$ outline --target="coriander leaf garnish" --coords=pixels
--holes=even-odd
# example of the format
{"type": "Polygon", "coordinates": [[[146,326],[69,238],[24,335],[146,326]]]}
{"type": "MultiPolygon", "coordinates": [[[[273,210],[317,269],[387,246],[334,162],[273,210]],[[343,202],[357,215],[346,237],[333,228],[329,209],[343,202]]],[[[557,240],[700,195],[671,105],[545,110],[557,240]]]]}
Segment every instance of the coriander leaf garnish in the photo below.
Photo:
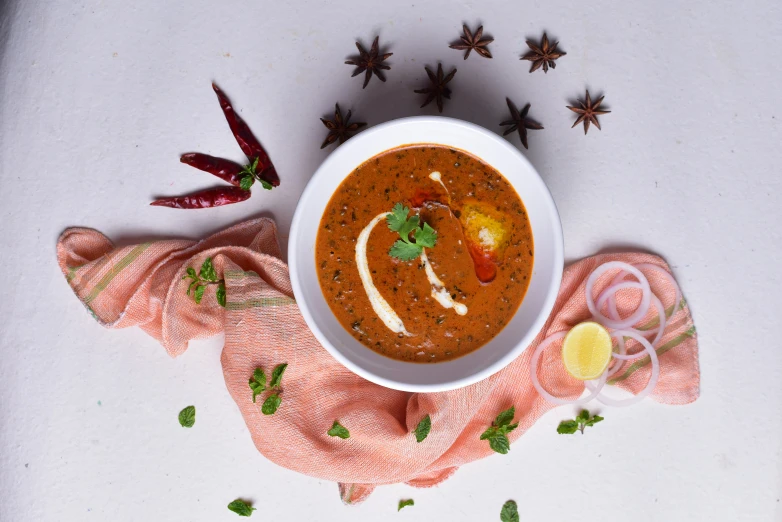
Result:
{"type": "Polygon", "coordinates": [[[271,377],[270,388],[279,388],[281,384],[281,380],[284,373],[287,367],[287,363],[278,365],[274,369],[271,377]]]}
{"type": "Polygon", "coordinates": [[[398,232],[401,238],[394,243],[389,252],[391,256],[404,261],[410,261],[421,255],[423,248],[431,248],[435,246],[437,239],[436,231],[426,223],[421,226],[419,215],[408,216],[410,209],[400,203],[396,203],[386,218],[389,229],[393,232],[398,232]],[[409,238],[412,232],[414,237],[414,242],[409,238]]]}
{"type": "Polygon", "coordinates": [[[407,216],[409,212],[409,208],[405,207],[400,203],[396,203],[392,209],[391,213],[387,217],[387,224],[390,230],[394,232],[398,232],[404,226],[407,221],[407,216]]]}
{"type": "Polygon", "coordinates": [[[410,261],[415,259],[420,256],[422,250],[421,247],[415,244],[406,243],[401,240],[397,240],[392,246],[389,252],[390,255],[403,261],[410,261]]]}
{"type": "Polygon", "coordinates": [[[500,454],[507,454],[510,448],[510,443],[507,434],[518,428],[518,423],[512,424],[511,423],[515,415],[515,407],[513,406],[508,409],[498,414],[491,426],[484,431],[480,436],[480,440],[488,440],[491,449],[500,454]]]}
{"type": "Polygon", "coordinates": [[[195,420],[195,416],[196,412],[195,407],[191,405],[187,407],[180,411],[178,418],[179,422],[182,427],[190,428],[194,426],[195,420]]]}
{"type": "Polygon", "coordinates": [[[427,437],[430,432],[431,428],[431,419],[428,413],[418,424],[415,430],[415,436],[418,443],[422,442],[427,437]]]}
{"type": "Polygon", "coordinates": [[[216,298],[219,305],[226,308],[226,293],[225,280],[219,279],[213,264],[211,256],[205,260],[202,265],[198,274],[193,267],[186,268],[186,275],[182,278],[192,280],[188,286],[187,293],[189,297],[192,293],[195,303],[200,304],[204,296],[207,285],[217,285],[216,298]]]}
{"type": "Polygon", "coordinates": [[[435,246],[437,239],[437,235],[433,228],[428,224],[424,223],[422,228],[416,228],[414,235],[416,242],[416,244],[426,248],[431,248],[435,246]]]}
{"type": "Polygon", "coordinates": [[[349,431],[336,420],[335,420],[332,426],[328,431],[327,434],[332,437],[338,437],[342,439],[349,439],[350,435],[349,431]]]}
{"type": "Polygon", "coordinates": [[[398,511],[407,506],[414,506],[414,500],[412,499],[408,499],[404,500],[400,500],[398,504],[398,511]]]}
{"type": "Polygon", "coordinates": [[[275,413],[281,404],[281,400],[280,396],[275,393],[268,396],[264,402],[262,406],[262,413],[265,415],[271,415],[275,413]]]}
{"type": "Polygon", "coordinates": [[[585,427],[590,427],[605,419],[598,415],[591,416],[587,410],[582,410],[574,420],[565,420],[560,423],[557,428],[557,433],[562,434],[573,434],[579,431],[583,434],[585,427]]]}
{"type": "Polygon", "coordinates": [[[240,516],[249,517],[252,515],[252,511],[257,509],[252,507],[241,499],[237,499],[228,504],[228,509],[240,516]]]}
{"type": "Polygon", "coordinates": [[[519,522],[520,518],[519,517],[516,501],[510,500],[503,505],[500,515],[501,522],[519,522]]]}

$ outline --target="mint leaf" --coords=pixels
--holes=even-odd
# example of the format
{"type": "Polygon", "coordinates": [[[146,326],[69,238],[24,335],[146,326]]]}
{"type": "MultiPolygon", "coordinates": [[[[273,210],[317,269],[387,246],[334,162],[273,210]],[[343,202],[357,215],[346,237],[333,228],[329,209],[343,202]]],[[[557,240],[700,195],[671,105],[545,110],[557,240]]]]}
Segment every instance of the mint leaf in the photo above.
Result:
{"type": "Polygon", "coordinates": [[[253,379],[261,385],[264,390],[265,390],[266,386],[266,379],[265,372],[264,374],[262,367],[261,369],[260,367],[255,369],[253,375],[253,379]]]}
{"type": "Polygon", "coordinates": [[[509,440],[506,435],[500,434],[493,437],[489,438],[489,444],[492,450],[498,453],[503,454],[507,454],[510,448],[510,444],[509,440]]]}
{"type": "Polygon", "coordinates": [[[503,505],[500,515],[501,522],[519,522],[520,518],[519,517],[516,501],[510,500],[503,505]]]}
{"type": "Polygon", "coordinates": [[[205,260],[202,265],[200,271],[199,275],[201,279],[212,282],[217,282],[218,278],[212,262],[212,258],[210,257],[205,260]]]}
{"type": "Polygon", "coordinates": [[[195,420],[195,416],[196,412],[195,407],[191,405],[181,410],[178,417],[180,425],[183,427],[190,428],[194,426],[195,420]]]}
{"type": "Polygon", "coordinates": [[[262,179],[259,179],[260,182],[263,188],[267,190],[271,190],[273,189],[273,185],[267,181],[262,179]]]}
{"type": "Polygon", "coordinates": [[[499,429],[500,433],[505,434],[509,433],[516,429],[518,427],[518,423],[517,423],[509,425],[500,427],[499,429]]]}
{"type": "Polygon", "coordinates": [[[255,180],[254,176],[250,174],[246,174],[240,178],[240,188],[244,190],[250,190],[255,180]]]}
{"type": "Polygon", "coordinates": [[[574,420],[567,420],[560,423],[557,428],[557,433],[562,434],[574,434],[579,428],[579,423],[574,420]]]}
{"type": "Polygon", "coordinates": [[[332,437],[338,437],[344,439],[349,439],[350,435],[349,431],[337,421],[335,420],[332,426],[328,431],[327,434],[332,437]]]}
{"type": "Polygon", "coordinates": [[[222,280],[218,286],[216,294],[217,301],[219,305],[225,308],[226,306],[226,289],[225,284],[222,280]]]}
{"type": "Polygon", "coordinates": [[[288,365],[286,363],[278,365],[274,369],[271,377],[270,388],[279,388],[281,384],[281,380],[283,375],[288,365]]]}
{"type": "Polygon", "coordinates": [[[388,214],[386,218],[387,224],[389,229],[394,232],[398,232],[405,225],[409,211],[409,207],[405,207],[400,203],[396,203],[392,209],[391,213],[388,214]]]}
{"type": "Polygon", "coordinates": [[[194,279],[190,284],[187,291],[187,295],[190,296],[192,288],[196,285],[200,284],[199,283],[198,279],[194,279]]]}
{"type": "Polygon", "coordinates": [[[512,421],[515,415],[515,406],[511,406],[510,408],[498,414],[493,424],[494,426],[501,427],[509,425],[512,421]]]}
{"type": "Polygon", "coordinates": [[[233,512],[238,514],[239,516],[250,517],[253,511],[257,509],[252,507],[241,499],[237,499],[228,504],[228,509],[233,512]]]}
{"type": "Polygon", "coordinates": [[[423,228],[416,228],[414,236],[416,244],[422,247],[431,248],[435,246],[437,239],[437,234],[433,228],[427,223],[423,223],[423,228]]]}
{"type": "Polygon", "coordinates": [[[589,427],[605,419],[599,415],[591,416],[587,410],[581,410],[578,415],[574,420],[566,420],[561,422],[556,430],[560,434],[572,434],[579,430],[583,435],[585,427],[589,427]]]}
{"type": "Polygon", "coordinates": [[[398,504],[398,511],[407,506],[414,506],[414,500],[412,499],[409,499],[405,500],[400,500],[398,504]]]}
{"type": "Polygon", "coordinates": [[[415,430],[415,436],[418,443],[422,442],[427,437],[430,432],[431,428],[431,419],[428,413],[418,424],[415,430]]]}
{"type": "Polygon", "coordinates": [[[265,415],[271,415],[275,413],[279,407],[281,403],[281,398],[276,394],[272,394],[265,400],[262,406],[261,412],[265,415]]]}
{"type": "Polygon", "coordinates": [[[188,267],[186,271],[187,275],[182,278],[185,279],[189,277],[195,280],[197,280],[197,275],[194,268],[190,267],[188,267]]]}
{"type": "Polygon", "coordinates": [[[251,389],[253,393],[252,398],[254,403],[256,402],[256,398],[257,396],[265,391],[265,387],[263,387],[256,382],[252,380],[249,381],[249,386],[251,389]]]}
{"type": "Polygon", "coordinates": [[[492,426],[485,430],[480,437],[480,440],[485,440],[493,438],[500,434],[499,430],[496,427],[492,426]]]}
{"type": "Polygon", "coordinates": [[[255,404],[257,395],[263,393],[266,389],[266,377],[262,369],[263,368],[255,368],[253,376],[249,381],[249,386],[253,393],[253,401],[255,404]]]}
{"type": "Polygon", "coordinates": [[[511,406],[510,408],[498,414],[491,426],[480,435],[480,440],[488,440],[491,449],[498,453],[507,454],[510,448],[510,443],[506,434],[511,432],[518,427],[518,423],[510,424],[515,416],[515,407],[511,406]]]}
{"type": "Polygon", "coordinates": [[[600,416],[596,415],[592,417],[584,424],[587,426],[592,426],[597,423],[603,420],[604,420],[604,418],[600,416]]]}
{"type": "Polygon", "coordinates": [[[206,287],[205,285],[201,285],[196,287],[194,294],[195,303],[200,304],[201,301],[203,297],[206,287]]]}
{"type": "Polygon", "coordinates": [[[410,261],[418,257],[422,251],[421,247],[412,243],[407,243],[401,240],[397,240],[392,246],[389,252],[390,255],[403,261],[410,261]]]}

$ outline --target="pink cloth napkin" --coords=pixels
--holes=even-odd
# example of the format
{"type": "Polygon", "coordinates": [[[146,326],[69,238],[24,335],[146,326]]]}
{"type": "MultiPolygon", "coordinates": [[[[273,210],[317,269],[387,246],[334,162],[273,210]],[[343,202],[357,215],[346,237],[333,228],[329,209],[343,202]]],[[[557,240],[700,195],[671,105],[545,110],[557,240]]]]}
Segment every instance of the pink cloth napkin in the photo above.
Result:
{"type": "MultiPolygon", "coordinates": [[[[596,266],[610,260],[653,264],[669,270],[660,257],[638,253],[599,255],[578,261],[566,269],[555,307],[542,332],[525,352],[502,371],[474,385],[450,392],[415,394],[387,389],[356,376],[333,359],[308,330],[293,297],[287,265],[281,260],[275,223],[265,218],[241,223],[200,241],[178,240],[150,242],[119,248],[98,231],[82,228],[66,229],[56,246],[59,265],[78,298],[101,325],[112,329],[139,325],[174,357],[186,351],[189,340],[226,332],[221,360],[227,388],[240,409],[257,449],[275,464],[312,476],[340,483],[341,498],[347,503],[361,502],[377,485],[403,482],[424,488],[445,480],[464,464],[494,454],[487,441],[478,439],[498,413],[514,405],[519,427],[508,436],[513,443],[543,414],[554,407],[538,395],[528,375],[531,352],[547,335],[567,329],[591,317],[584,300],[585,279],[596,266]],[[283,380],[282,403],[275,415],[262,415],[261,400],[254,404],[248,382],[256,367],[263,367],[267,374],[280,363],[289,363],[283,380]],[[198,268],[210,256],[219,275],[226,281],[227,308],[219,306],[211,290],[199,305],[186,295],[188,281],[182,279],[188,267],[198,268]],[[429,413],[433,427],[427,439],[418,444],[412,433],[420,420],[429,413]],[[349,440],[326,435],[335,420],[350,430],[349,440]]],[[[665,334],[656,347],[661,367],[660,378],[650,398],[665,404],[687,404],[699,397],[699,375],[697,342],[690,312],[685,303],[669,321],[665,334]]],[[[543,386],[556,396],[578,398],[585,385],[566,374],[556,347],[545,350],[538,374],[543,386]]],[[[622,369],[611,383],[635,394],[645,387],[651,368],[641,360],[622,369]]],[[[674,289],[653,269],[643,271],[668,310],[674,303],[674,289]]],[[[635,300],[628,296],[618,299],[619,311],[632,309],[635,300]]],[[[597,290],[607,285],[611,277],[600,279],[597,290]]]]}

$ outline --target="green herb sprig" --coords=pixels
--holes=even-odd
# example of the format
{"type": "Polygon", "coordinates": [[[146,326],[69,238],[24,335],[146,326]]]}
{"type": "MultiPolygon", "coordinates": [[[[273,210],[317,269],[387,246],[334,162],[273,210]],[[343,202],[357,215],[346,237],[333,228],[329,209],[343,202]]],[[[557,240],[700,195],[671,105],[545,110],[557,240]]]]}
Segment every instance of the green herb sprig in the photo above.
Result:
{"type": "Polygon", "coordinates": [[[414,432],[416,439],[418,443],[422,442],[427,437],[431,430],[431,418],[428,413],[418,424],[414,432]]]}
{"type": "Polygon", "coordinates": [[[252,507],[247,503],[241,499],[237,499],[228,504],[228,509],[233,512],[238,514],[239,516],[248,517],[252,516],[252,511],[256,510],[256,508],[252,507]]]}
{"type": "Polygon", "coordinates": [[[256,368],[251,379],[249,379],[249,386],[252,391],[252,399],[255,404],[257,396],[267,391],[275,391],[267,397],[262,405],[261,410],[264,415],[271,415],[275,413],[281,404],[281,398],[277,390],[281,390],[281,383],[283,375],[287,367],[287,362],[274,367],[268,387],[266,375],[261,367],[256,368]]]}
{"type": "Polygon", "coordinates": [[[190,428],[194,426],[195,421],[196,411],[195,407],[191,405],[187,407],[180,411],[178,418],[179,422],[182,427],[190,428]]]}
{"type": "Polygon", "coordinates": [[[407,499],[405,500],[400,500],[398,504],[398,511],[399,511],[403,508],[409,506],[414,506],[414,503],[415,504],[413,499],[407,499]]]}
{"type": "Polygon", "coordinates": [[[599,422],[603,421],[605,419],[597,414],[593,416],[586,410],[582,410],[574,420],[565,420],[560,423],[557,428],[557,433],[562,434],[573,434],[579,431],[584,434],[585,427],[590,427],[599,422]]]}
{"type": "Polygon", "coordinates": [[[421,224],[418,214],[408,218],[410,209],[397,202],[386,218],[388,227],[391,231],[399,233],[400,237],[392,246],[389,252],[389,256],[405,261],[410,261],[421,255],[423,248],[431,248],[435,246],[437,239],[437,233],[431,226],[426,223],[421,224]],[[414,242],[409,238],[413,232],[414,242]]]}
{"type": "Polygon", "coordinates": [[[510,448],[510,443],[507,434],[518,428],[518,423],[511,424],[515,414],[515,407],[511,406],[510,408],[500,413],[495,419],[491,426],[480,435],[480,440],[488,440],[491,449],[500,454],[507,454],[510,448]]]}
{"type": "Polygon", "coordinates": [[[217,301],[222,307],[226,307],[226,289],[224,279],[219,279],[213,265],[212,258],[208,257],[203,263],[198,274],[193,267],[188,267],[187,272],[183,279],[191,279],[190,285],[188,286],[187,295],[191,296],[191,291],[195,301],[198,305],[202,300],[207,286],[212,285],[217,285],[216,296],[217,301]]]}
{"type": "Polygon", "coordinates": [[[335,420],[331,428],[327,432],[328,435],[332,437],[338,437],[342,439],[346,439],[350,438],[350,434],[348,429],[343,426],[336,420],[335,420]]]}
{"type": "Polygon", "coordinates": [[[520,518],[518,512],[517,503],[512,500],[508,500],[502,507],[500,515],[501,522],[519,522],[520,518]]]}
{"type": "Polygon", "coordinates": [[[250,190],[250,189],[256,180],[260,182],[263,188],[267,190],[272,190],[273,186],[272,184],[265,180],[261,179],[257,172],[257,167],[259,162],[259,158],[256,158],[251,164],[245,165],[240,173],[241,177],[239,178],[240,186],[243,190],[250,190]]]}

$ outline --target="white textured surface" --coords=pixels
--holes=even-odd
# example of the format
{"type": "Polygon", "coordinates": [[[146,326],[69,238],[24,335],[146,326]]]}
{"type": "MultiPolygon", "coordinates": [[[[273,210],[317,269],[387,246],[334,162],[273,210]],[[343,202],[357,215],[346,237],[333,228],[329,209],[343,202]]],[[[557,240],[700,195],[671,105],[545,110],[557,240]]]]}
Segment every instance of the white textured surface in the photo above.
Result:
{"type": "Polygon", "coordinates": [[[347,2],[326,9],[324,2],[82,1],[5,0],[0,21],[0,265],[4,272],[0,309],[0,521],[211,521],[236,519],[224,506],[238,496],[255,500],[258,520],[497,520],[501,504],[510,497],[519,501],[522,520],[782,520],[782,352],[779,345],[782,163],[779,96],[780,4],[774,0],[732,5],[728,2],[470,2],[441,0],[393,5],[379,0],[347,2]],[[547,129],[531,133],[529,157],[549,184],[562,214],[568,260],[609,248],[639,247],[668,258],[692,306],[701,341],[702,399],[687,407],[666,407],[647,401],[626,410],[605,410],[606,421],[584,436],[559,437],[553,427],[572,411],[563,407],[543,417],[505,456],[496,456],[465,467],[439,488],[382,487],[361,507],[342,506],[335,486],[273,466],[255,451],[236,407],[225,390],[219,363],[220,340],[198,343],[176,361],[139,330],[111,331],[100,329],[71,294],[55,263],[54,246],[59,232],[68,225],[90,225],[125,243],[156,235],[198,237],[255,214],[272,214],[287,231],[298,194],[326,153],[318,150],[325,131],[318,120],[338,101],[370,124],[420,112],[413,90],[425,81],[423,66],[439,60],[459,68],[446,114],[493,128],[506,117],[505,96],[533,104],[531,112],[547,129]],[[208,85],[218,80],[267,147],[281,175],[283,187],[231,208],[191,213],[146,207],[152,195],[183,192],[212,184],[211,178],[177,162],[178,153],[195,150],[242,160],[208,85]],[[357,37],[368,43],[377,31],[394,53],[386,85],[374,80],[365,91],[343,63],[357,37]],[[613,113],[602,118],[603,132],[570,130],[571,114],[563,107],[586,87],[604,94],[613,113]],[[527,74],[527,62],[518,62],[525,37],[537,37],[544,28],[568,51],[554,72],[527,74]],[[473,55],[467,62],[445,45],[457,36],[462,21],[483,22],[495,39],[492,62],[473,55]],[[187,432],[176,423],[177,411],[190,403],[198,407],[197,426],[187,432]],[[396,514],[397,499],[413,497],[417,505],[396,514]]]}

